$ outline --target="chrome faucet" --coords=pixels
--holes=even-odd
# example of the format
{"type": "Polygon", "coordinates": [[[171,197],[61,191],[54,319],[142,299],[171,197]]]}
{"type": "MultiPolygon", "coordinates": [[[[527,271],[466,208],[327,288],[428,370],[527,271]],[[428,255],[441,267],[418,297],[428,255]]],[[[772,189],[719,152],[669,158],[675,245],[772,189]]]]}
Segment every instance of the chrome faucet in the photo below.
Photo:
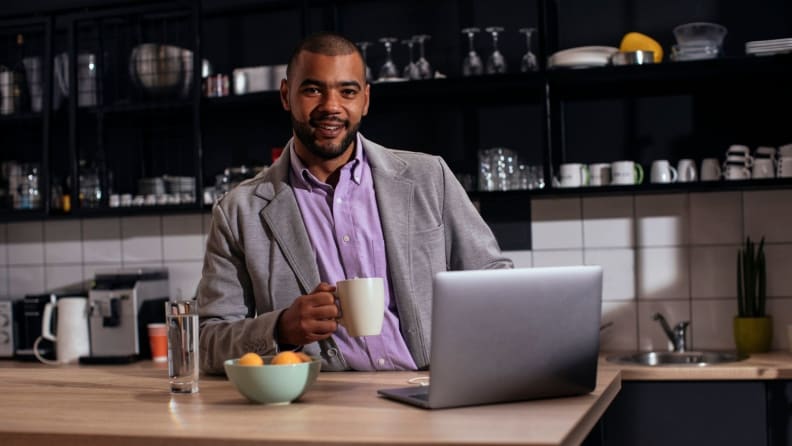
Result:
{"type": "Polygon", "coordinates": [[[674,352],[683,352],[687,351],[686,343],[687,333],[687,329],[690,323],[689,321],[682,321],[675,325],[673,331],[661,313],[655,313],[652,320],[659,322],[670,342],[672,343],[674,352]]]}

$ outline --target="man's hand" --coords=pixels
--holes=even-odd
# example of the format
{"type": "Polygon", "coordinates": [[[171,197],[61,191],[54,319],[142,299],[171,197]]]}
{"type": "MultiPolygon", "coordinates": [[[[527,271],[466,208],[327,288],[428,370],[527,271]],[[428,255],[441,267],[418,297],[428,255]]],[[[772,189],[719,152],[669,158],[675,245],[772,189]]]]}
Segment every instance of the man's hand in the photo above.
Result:
{"type": "Polygon", "coordinates": [[[340,315],[334,297],[335,286],[322,282],[310,294],[299,296],[290,307],[283,311],[279,320],[277,329],[278,335],[278,342],[282,344],[302,345],[328,338],[337,328],[336,318],[340,315]]]}

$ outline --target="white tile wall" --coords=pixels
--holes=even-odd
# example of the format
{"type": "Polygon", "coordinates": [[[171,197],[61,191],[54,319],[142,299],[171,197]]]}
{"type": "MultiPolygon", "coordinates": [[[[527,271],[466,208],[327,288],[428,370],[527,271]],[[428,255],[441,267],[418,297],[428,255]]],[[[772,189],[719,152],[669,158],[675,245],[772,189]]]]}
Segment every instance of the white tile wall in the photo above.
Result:
{"type": "MultiPolygon", "coordinates": [[[[690,342],[694,348],[733,349],[732,319],[736,311],[735,272],[736,252],[746,234],[757,240],[764,234],[767,238],[769,312],[774,318],[774,348],[787,348],[786,326],[792,323],[792,191],[763,191],[552,199],[532,200],[533,251],[506,251],[518,267],[599,264],[604,270],[602,321],[615,323],[601,333],[602,350],[621,350],[666,348],[667,342],[658,324],[650,318],[658,310],[673,324],[690,319],[690,342]]],[[[0,224],[0,297],[16,298],[93,279],[96,271],[137,266],[165,266],[170,269],[171,293],[192,296],[200,278],[205,241],[212,221],[210,213],[180,216],[112,218],[0,224]]]]}
{"type": "Polygon", "coordinates": [[[531,204],[533,250],[582,248],[581,200],[577,198],[571,199],[543,200],[534,200],[531,204]]]}
{"type": "Polygon", "coordinates": [[[163,257],[165,261],[182,260],[201,260],[203,257],[205,243],[203,229],[203,217],[200,213],[191,215],[162,216],[163,240],[163,257]]]}
{"type": "Polygon", "coordinates": [[[42,222],[26,222],[22,223],[10,223],[7,227],[7,238],[8,260],[8,265],[41,265],[44,261],[43,226],[42,222]]]}
{"type": "Polygon", "coordinates": [[[122,219],[121,224],[122,248],[122,258],[124,265],[136,263],[156,263],[161,264],[163,257],[162,222],[162,218],[158,216],[149,216],[145,217],[130,217],[122,219]]]}
{"type": "Polygon", "coordinates": [[[740,244],[742,239],[742,196],[740,192],[724,192],[720,193],[690,194],[690,211],[691,225],[690,238],[692,244],[740,244]]]}
{"type": "Polygon", "coordinates": [[[676,194],[672,195],[644,195],[635,197],[636,218],[637,222],[636,239],[639,246],[678,246],[686,244],[688,239],[688,200],[686,194],[676,194]]]}
{"type": "Polygon", "coordinates": [[[7,224],[0,223],[0,267],[7,265],[8,261],[7,252],[7,224]]]}
{"type": "Polygon", "coordinates": [[[85,289],[85,284],[82,265],[49,265],[45,267],[45,289],[51,291],[60,292],[79,291],[85,289]]]}
{"type": "Polygon", "coordinates": [[[792,242],[792,190],[775,190],[773,191],[763,191],[745,192],[743,200],[744,208],[745,235],[757,240],[764,236],[767,242],[792,242]]]}
{"type": "Polygon", "coordinates": [[[632,196],[621,196],[619,197],[606,197],[586,198],[582,199],[583,219],[583,243],[585,248],[614,247],[620,247],[629,248],[634,246],[634,208],[632,196]]]}
{"type": "Polygon", "coordinates": [[[109,218],[107,219],[87,219],[82,221],[83,235],[83,255],[85,263],[100,263],[107,262],[120,264],[122,260],[121,227],[121,220],[118,218],[109,218]]]}
{"type": "Polygon", "coordinates": [[[81,222],[77,220],[56,221],[44,221],[44,240],[45,264],[82,264],[82,249],[81,222]]]}

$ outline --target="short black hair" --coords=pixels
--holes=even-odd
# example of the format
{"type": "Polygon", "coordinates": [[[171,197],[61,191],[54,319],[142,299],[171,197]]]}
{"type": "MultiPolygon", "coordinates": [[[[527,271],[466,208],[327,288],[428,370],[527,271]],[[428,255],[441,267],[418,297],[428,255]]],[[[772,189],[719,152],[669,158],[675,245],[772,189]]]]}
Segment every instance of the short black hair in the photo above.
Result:
{"type": "MultiPolygon", "coordinates": [[[[302,51],[306,51],[327,56],[337,56],[342,55],[357,54],[362,62],[364,59],[361,50],[349,39],[337,33],[326,31],[322,31],[310,35],[300,41],[294,49],[290,58],[287,69],[287,78],[291,76],[294,65],[298,56],[302,51]]],[[[366,77],[364,72],[362,77],[366,77]]],[[[363,65],[365,71],[365,62],[363,65]]]]}

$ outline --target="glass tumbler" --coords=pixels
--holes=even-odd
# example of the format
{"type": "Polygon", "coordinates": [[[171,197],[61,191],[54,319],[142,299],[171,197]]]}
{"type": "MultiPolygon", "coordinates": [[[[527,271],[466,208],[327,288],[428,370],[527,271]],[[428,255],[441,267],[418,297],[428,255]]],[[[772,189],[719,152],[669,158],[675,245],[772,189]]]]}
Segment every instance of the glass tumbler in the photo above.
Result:
{"type": "Polygon", "coordinates": [[[195,300],[166,301],[165,308],[167,331],[168,353],[167,357],[170,386],[171,393],[194,393],[199,391],[199,353],[198,306],[195,300]]]}

